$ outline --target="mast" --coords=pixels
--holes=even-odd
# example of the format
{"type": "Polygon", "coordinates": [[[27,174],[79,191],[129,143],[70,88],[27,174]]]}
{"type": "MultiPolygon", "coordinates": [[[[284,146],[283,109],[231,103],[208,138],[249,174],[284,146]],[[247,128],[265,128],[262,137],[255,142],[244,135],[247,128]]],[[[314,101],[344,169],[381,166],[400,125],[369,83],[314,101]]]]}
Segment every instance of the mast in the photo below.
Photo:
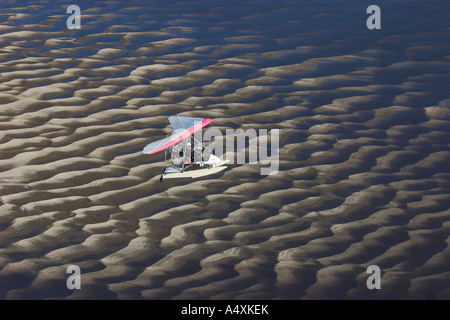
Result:
{"type": "Polygon", "coordinates": [[[191,152],[190,156],[191,160],[191,164],[194,164],[195,159],[194,154],[194,135],[192,135],[190,141],[191,139],[191,152]]]}
{"type": "Polygon", "coordinates": [[[183,155],[181,171],[183,172],[185,168],[185,162],[187,147],[187,145],[186,145],[184,146],[183,147],[183,155]]]}

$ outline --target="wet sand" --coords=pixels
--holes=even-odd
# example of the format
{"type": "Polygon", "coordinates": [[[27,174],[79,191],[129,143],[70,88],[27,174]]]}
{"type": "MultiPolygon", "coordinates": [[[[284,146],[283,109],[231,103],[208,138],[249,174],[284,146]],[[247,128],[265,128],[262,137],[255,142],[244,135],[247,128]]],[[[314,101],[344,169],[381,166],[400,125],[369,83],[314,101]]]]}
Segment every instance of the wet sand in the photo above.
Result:
{"type": "Polygon", "coordinates": [[[267,1],[179,3],[169,8],[158,2],[81,2],[81,30],[66,29],[66,2],[26,4],[11,1],[0,8],[0,299],[450,299],[450,170],[450,85],[449,24],[444,13],[450,8],[446,1],[434,1],[425,7],[419,1],[382,3],[382,30],[367,30],[366,2],[337,1],[333,6],[314,1],[289,1],[273,3],[267,1]],[[167,117],[177,114],[213,118],[216,129],[280,129],[279,172],[269,176],[260,175],[261,164],[235,164],[219,174],[198,179],[158,181],[164,164],[164,154],[142,155],[143,146],[172,132],[167,117]],[[81,291],[66,288],[67,266],[78,265],[82,271],[81,291]],[[367,266],[379,265],[382,275],[380,291],[366,288],[367,266]]]}

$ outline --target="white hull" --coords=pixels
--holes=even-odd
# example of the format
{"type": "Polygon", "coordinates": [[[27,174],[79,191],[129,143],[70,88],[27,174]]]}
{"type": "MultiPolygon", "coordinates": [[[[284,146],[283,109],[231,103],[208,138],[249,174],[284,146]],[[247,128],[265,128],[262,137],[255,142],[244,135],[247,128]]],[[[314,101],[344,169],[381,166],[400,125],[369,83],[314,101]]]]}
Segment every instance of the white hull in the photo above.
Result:
{"type": "Polygon", "coordinates": [[[217,173],[222,171],[227,168],[226,166],[222,165],[217,165],[217,166],[210,168],[199,169],[193,170],[187,170],[183,172],[175,173],[168,173],[163,175],[163,179],[178,178],[197,178],[217,173]]]}

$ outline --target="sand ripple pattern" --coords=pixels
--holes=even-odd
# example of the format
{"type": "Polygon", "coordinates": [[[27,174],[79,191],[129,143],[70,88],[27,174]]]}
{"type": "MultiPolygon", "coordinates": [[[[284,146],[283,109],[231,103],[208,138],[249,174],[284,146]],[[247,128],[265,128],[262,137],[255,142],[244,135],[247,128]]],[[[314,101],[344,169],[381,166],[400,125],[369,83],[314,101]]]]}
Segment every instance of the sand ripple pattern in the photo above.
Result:
{"type": "Polygon", "coordinates": [[[82,29],[66,30],[66,0],[25,6],[20,1],[3,3],[0,13],[0,196],[0,299],[397,299],[450,298],[450,152],[450,74],[448,2],[390,1],[383,4],[382,30],[370,31],[365,27],[366,1],[338,1],[323,6],[320,1],[223,1],[181,2],[168,8],[161,2],[77,1],[82,10],[82,29]],[[167,117],[174,114],[213,117],[216,129],[280,128],[280,169],[275,175],[261,177],[259,164],[234,165],[216,177],[159,183],[158,176],[164,163],[161,155],[146,156],[141,153],[143,146],[170,133],[167,117]],[[82,270],[82,290],[66,289],[67,266],[77,264],[82,270]],[[382,269],[382,290],[368,290],[366,268],[374,263],[382,269]]]}

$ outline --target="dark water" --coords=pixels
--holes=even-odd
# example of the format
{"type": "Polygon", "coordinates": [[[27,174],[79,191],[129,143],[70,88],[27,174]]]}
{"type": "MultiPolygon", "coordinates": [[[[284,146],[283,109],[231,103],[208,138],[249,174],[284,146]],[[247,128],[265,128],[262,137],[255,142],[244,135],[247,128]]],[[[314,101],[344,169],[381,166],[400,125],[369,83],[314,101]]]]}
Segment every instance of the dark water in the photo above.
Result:
{"type": "Polygon", "coordinates": [[[66,1],[2,1],[0,15],[0,188],[0,298],[5,299],[435,299],[450,299],[449,145],[450,89],[449,2],[445,1],[377,1],[381,9],[381,30],[369,30],[366,26],[368,1],[76,1],[82,12],[80,30],[66,29],[66,1]],[[170,133],[167,117],[175,114],[213,118],[214,129],[280,129],[279,172],[269,176],[260,175],[261,164],[233,165],[218,175],[192,180],[157,180],[164,165],[164,155],[142,155],[142,147],[170,133]],[[368,265],[378,265],[381,271],[381,290],[369,290],[366,285],[368,265]],[[70,264],[81,268],[81,290],[69,290],[66,285],[70,264]]]}

